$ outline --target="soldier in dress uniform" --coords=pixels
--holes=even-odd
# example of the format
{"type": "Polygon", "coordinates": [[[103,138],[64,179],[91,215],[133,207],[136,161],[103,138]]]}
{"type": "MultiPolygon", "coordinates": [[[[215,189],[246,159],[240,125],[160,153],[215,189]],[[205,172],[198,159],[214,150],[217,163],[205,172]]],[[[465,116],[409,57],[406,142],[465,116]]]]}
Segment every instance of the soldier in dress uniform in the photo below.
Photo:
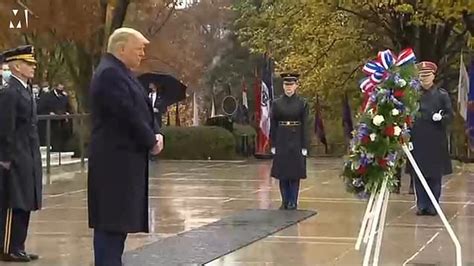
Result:
{"type": "Polygon", "coordinates": [[[11,76],[4,87],[0,92],[0,169],[3,173],[1,188],[4,193],[0,194],[0,247],[1,251],[0,260],[4,261],[25,262],[38,259],[37,255],[25,252],[25,245],[30,217],[30,212],[41,209],[42,185],[42,178],[41,159],[37,126],[36,104],[33,97],[31,88],[28,83],[34,76],[36,65],[32,46],[22,46],[3,53],[6,61],[9,65],[11,76]]]}
{"type": "Polygon", "coordinates": [[[273,163],[271,171],[271,176],[279,180],[282,202],[280,209],[297,210],[300,179],[306,179],[306,160],[309,144],[308,127],[309,125],[308,120],[309,112],[308,105],[304,99],[296,94],[299,83],[298,82],[299,74],[291,73],[284,73],[280,75],[283,79],[284,94],[273,102],[271,116],[271,127],[270,134],[272,146],[271,150],[274,155],[273,163]]]}
{"type": "MultiPolygon", "coordinates": [[[[419,114],[416,118],[411,132],[411,136],[413,148],[412,151],[414,157],[429,186],[438,202],[441,194],[442,176],[452,173],[452,166],[448,150],[447,131],[447,125],[452,120],[453,112],[450,98],[446,90],[434,85],[434,81],[437,68],[435,63],[427,61],[419,62],[419,76],[423,92],[420,99],[420,105],[419,114]]],[[[408,163],[408,170],[414,182],[417,207],[417,215],[438,215],[417,176],[412,166],[408,163]]]]}

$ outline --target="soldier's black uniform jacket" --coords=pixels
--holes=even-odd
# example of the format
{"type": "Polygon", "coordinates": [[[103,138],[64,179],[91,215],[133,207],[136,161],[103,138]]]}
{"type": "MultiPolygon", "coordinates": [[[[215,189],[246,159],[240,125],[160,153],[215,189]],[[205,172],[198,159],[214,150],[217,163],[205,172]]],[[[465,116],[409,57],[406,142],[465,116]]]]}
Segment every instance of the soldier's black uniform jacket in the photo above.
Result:
{"type": "Polygon", "coordinates": [[[16,77],[12,76],[4,87],[0,91],[0,161],[7,161],[11,162],[10,170],[1,169],[3,173],[0,186],[1,188],[0,201],[1,207],[20,209],[27,211],[37,210],[41,208],[42,183],[42,170],[37,124],[36,104],[33,98],[32,92],[29,86],[25,87],[16,77]]]}
{"type": "Polygon", "coordinates": [[[271,172],[271,176],[281,180],[290,179],[302,179],[306,178],[306,156],[302,155],[302,149],[309,149],[310,138],[309,137],[309,110],[308,105],[304,99],[295,94],[290,97],[284,95],[275,100],[272,105],[270,137],[272,145],[275,149],[275,153],[271,172]]]}
{"type": "MultiPolygon", "coordinates": [[[[448,93],[443,89],[435,87],[430,90],[424,91],[420,99],[420,108],[419,113],[415,120],[411,133],[411,140],[413,144],[413,148],[412,152],[415,159],[423,174],[427,178],[440,178],[444,175],[452,174],[452,166],[448,150],[447,131],[447,125],[452,120],[453,112],[451,102],[448,93]],[[443,112],[443,117],[441,121],[433,121],[432,117],[434,113],[438,113],[441,109],[443,112]]],[[[414,171],[409,163],[407,163],[407,170],[414,173],[414,171]]]]}

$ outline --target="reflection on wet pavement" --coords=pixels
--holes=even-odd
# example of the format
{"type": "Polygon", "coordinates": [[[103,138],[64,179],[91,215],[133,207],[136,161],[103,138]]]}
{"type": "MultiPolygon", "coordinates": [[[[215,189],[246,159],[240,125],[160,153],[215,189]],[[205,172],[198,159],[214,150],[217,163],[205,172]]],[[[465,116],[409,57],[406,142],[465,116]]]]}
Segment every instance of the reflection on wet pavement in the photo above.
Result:
{"type": "MultiPolygon", "coordinates": [[[[278,182],[269,178],[270,161],[232,162],[190,162],[164,161],[153,165],[150,182],[150,216],[151,234],[129,235],[126,249],[131,250],[151,242],[216,221],[235,212],[253,208],[279,208],[278,182]]],[[[345,192],[339,174],[342,163],[340,159],[318,158],[308,162],[308,179],[303,181],[300,196],[300,208],[318,210],[318,215],[212,262],[207,265],[361,265],[363,253],[354,250],[354,245],[366,203],[345,192]]],[[[69,266],[92,265],[91,231],[87,227],[87,214],[86,181],[84,173],[76,172],[66,181],[59,181],[45,187],[44,204],[45,208],[33,215],[27,245],[29,251],[41,254],[41,260],[27,264],[38,266],[69,266]]],[[[381,256],[381,265],[414,265],[419,264],[454,265],[454,248],[438,217],[418,217],[414,215],[413,195],[406,195],[408,182],[405,176],[401,195],[391,195],[381,256]]],[[[465,264],[474,262],[474,180],[468,168],[444,179],[442,206],[461,240],[465,264]]]]}

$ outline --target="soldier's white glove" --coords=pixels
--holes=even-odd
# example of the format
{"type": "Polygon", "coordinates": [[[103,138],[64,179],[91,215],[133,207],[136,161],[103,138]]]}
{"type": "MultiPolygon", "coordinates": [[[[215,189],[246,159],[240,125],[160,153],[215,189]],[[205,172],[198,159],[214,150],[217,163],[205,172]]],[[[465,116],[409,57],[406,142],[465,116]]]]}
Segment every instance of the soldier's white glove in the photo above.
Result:
{"type": "Polygon", "coordinates": [[[433,121],[437,122],[442,120],[442,113],[443,111],[442,110],[437,113],[433,114],[432,119],[433,121]]]}
{"type": "Polygon", "coordinates": [[[301,152],[303,156],[307,156],[307,149],[304,149],[304,147],[301,151],[301,152]]]}
{"type": "Polygon", "coordinates": [[[274,147],[271,148],[271,153],[274,154],[276,154],[276,148],[274,147]]]}

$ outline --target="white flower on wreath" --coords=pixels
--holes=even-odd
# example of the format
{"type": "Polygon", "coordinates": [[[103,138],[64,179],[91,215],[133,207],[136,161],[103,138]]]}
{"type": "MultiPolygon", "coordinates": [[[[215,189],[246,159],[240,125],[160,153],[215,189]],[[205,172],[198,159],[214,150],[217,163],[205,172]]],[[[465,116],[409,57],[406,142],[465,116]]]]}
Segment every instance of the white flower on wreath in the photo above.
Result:
{"type": "Polygon", "coordinates": [[[375,133],[371,133],[369,136],[371,141],[373,141],[371,142],[375,141],[376,137],[376,134],[375,133]]]}
{"type": "Polygon", "coordinates": [[[397,83],[397,85],[401,88],[405,87],[407,84],[407,82],[403,79],[399,79],[397,83]]]}
{"type": "Polygon", "coordinates": [[[401,113],[400,112],[398,109],[394,108],[394,110],[393,108],[391,112],[392,116],[397,116],[401,113]]]}
{"type": "Polygon", "coordinates": [[[400,135],[402,131],[402,130],[399,126],[395,126],[394,129],[394,135],[396,136],[400,136],[400,135]]]}
{"type": "Polygon", "coordinates": [[[385,120],[383,116],[381,115],[376,115],[373,119],[372,121],[375,126],[380,126],[385,120]]]}

